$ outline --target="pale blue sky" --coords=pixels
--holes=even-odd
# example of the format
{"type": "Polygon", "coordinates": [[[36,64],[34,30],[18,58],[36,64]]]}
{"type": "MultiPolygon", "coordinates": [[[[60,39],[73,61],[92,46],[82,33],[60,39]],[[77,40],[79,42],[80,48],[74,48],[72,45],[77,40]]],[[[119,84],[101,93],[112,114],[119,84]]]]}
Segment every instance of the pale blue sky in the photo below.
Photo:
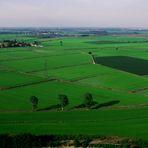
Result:
{"type": "Polygon", "coordinates": [[[141,27],[148,28],[148,0],[0,0],[0,27],[58,27],[141,27]]]}

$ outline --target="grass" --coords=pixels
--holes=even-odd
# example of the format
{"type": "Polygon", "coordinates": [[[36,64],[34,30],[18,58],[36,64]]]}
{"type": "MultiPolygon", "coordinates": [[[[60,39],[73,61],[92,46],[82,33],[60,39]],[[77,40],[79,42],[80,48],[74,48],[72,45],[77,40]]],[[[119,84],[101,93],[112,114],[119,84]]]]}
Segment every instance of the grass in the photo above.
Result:
{"type": "Polygon", "coordinates": [[[32,41],[39,40],[43,46],[42,48],[35,47],[19,48],[6,48],[0,49],[0,87],[13,87],[17,85],[29,84],[29,85],[6,90],[0,90],[0,133],[20,133],[29,132],[37,134],[79,134],[94,135],[117,136],[125,136],[142,138],[147,139],[148,137],[147,125],[148,119],[148,111],[147,107],[143,108],[139,108],[141,104],[147,104],[148,96],[147,90],[138,91],[134,94],[130,94],[132,90],[142,89],[148,87],[147,67],[148,55],[148,44],[144,35],[140,37],[123,35],[79,38],[47,39],[37,39],[29,36],[19,35],[0,35],[0,40],[9,39],[16,39],[30,42],[32,41]],[[82,110],[70,110],[75,106],[80,105],[84,99],[84,93],[92,93],[94,100],[100,104],[115,101],[119,101],[119,103],[109,107],[117,106],[121,108],[123,106],[130,107],[135,104],[135,109],[134,107],[127,109],[114,109],[82,110]],[[58,94],[66,94],[70,100],[70,104],[65,108],[66,112],[57,112],[56,110],[48,112],[31,112],[31,104],[29,100],[30,96],[37,96],[39,99],[38,109],[42,109],[50,107],[59,103],[57,98],[58,94]],[[90,50],[97,59],[99,64],[93,65],[91,56],[88,53],[90,50]],[[35,84],[30,84],[42,80],[47,80],[47,73],[49,78],[56,78],[56,81],[51,81],[35,84]],[[60,40],[63,40],[63,46],[60,46],[60,40]]]}
{"type": "Polygon", "coordinates": [[[19,70],[27,72],[42,70],[46,68],[47,67],[48,68],[55,68],[64,66],[68,66],[81,64],[90,63],[90,59],[91,59],[88,55],[86,56],[87,55],[77,54],[71,54],[73,55],[56,56],[43,57],[30,59],[24,59],[15,61],[1,62],[2,65],[8,66],[16,70],[19,70]],[[45,61],[46,63],[46,67],[45,66],[45,61]]]}
{"type": "Polygon", "coordinates": [[[14,86],[26,84],[36,82],[43,80],[42,78],[30,75],[22,74],[16,72],[8,71],[0,71],[0,83],[1,81],[0,86],[1,88],[6,87],[12,87],[14,86]]]}
{"type": "Polygon", "coordinates": [[[31,104],[29,100],[30,96],[32,96],[36,95],[39,99],[39,107],[40,109],[49,107],[53,105],[55,105],[59,103],[58,96],[58,94],[65,94],[69,97],[70,103],[67,107],[67,109],[69,109],[73,107],[81,104],[84,100],[84,94],[88,92],[92,93],[95,101],[99,103],[106,103],[112,101],[118,100],[121,102],[115,106],[123,106],[135,104],[147,104],[147,97],[142,96],[133,94],[130,94],[122,92],[118,92],[99,88],[92,87],[81,85],[68,83],[58,82],[52,81],[54,82],[50,82],[33,85],[24,87],[17,88],[3,91],[0,91],[0,97],[1,95],[0,104],[0,110],[2,111],[6,111],[11,110],[11,111],[15,110],[25,111],[23,110],[30,111],[31,109],[31,104]]]}
{"type": "MultiPolygon", "coordinates": [[[[53,69],[47,70],[48,75],[49,77],[53,77],[59,79],[66,80],[85,85],[97,87],[102,87],[114,89],[123,91],[127,91],[134,90],[139,88],[143,88],[147,87],[148,82],[147,78],[141,77],[137,75],[132,74],[107,67],[106,66],[89,64],[85,64],[85,65],[76,66],[72,66],[64,68],[53,69]]],[[[43,77],[45,77],[45,71],[35,72],[34,74],[43,77]]]]}
{"type": "Polygon", "coordinates": [[[72,135],[76,135],[80,134],[89,135],[112,136],[119,136],[132,137],[137,138],[148,139],[148,131],[146,130],[148,127],[147,123],[148,121],[148,109],[146,108],[140,108],[138,109],[114,109],[110,110],[88,111],[83,111],[61,112],[47,112],[25,113],[0,113],[0,133],[7,133],[7,132],[15,134],[18,133],[24,133],[43,134],[47,134],[72,135]]]}
{"type": "Polygon", "coordinates": [[[148,82],[147,78],[142,77],[125,72],[116,70],[110,69],[101,65],[95,65],[96,72],[98,69],[98,75],[96,76],[83,79],[79,80],[78,82],[81,84],[97,87],[102,87],[100,86],[107,88],[111,88],[117,90],[125,91],[129,91],[141,88],[143,88],[147,87],[148,82]]]}

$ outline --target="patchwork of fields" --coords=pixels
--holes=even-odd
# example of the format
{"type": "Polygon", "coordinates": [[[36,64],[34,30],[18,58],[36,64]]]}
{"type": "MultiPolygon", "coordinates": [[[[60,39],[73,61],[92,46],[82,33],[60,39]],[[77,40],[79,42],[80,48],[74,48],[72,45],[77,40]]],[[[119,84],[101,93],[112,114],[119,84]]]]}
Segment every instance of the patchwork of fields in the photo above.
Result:
{"type": "Polygon", "coordinates": [[[7,39],[15,39],[32,42],[33,41],[40,41],[43,47],[5,48],[0,49],[0,129],[0,133],[5,133],[9,132],[14,133],[24,132],[29,130],[33,133],[70,134],[70,133],[110,135],[129,136],[144,138],[148,138],[148,131],[144,130],[147,128],[147,118],[146,114],[148,110],[147,105],[148,107],[148,43],[146,37],[136,37],[123,35],[117,36],[86,37],[82,38],[45,39],[39,39],[34,37],[10,35],[0,35],[0,40],[7,39]],[[81,111],[79,110],[73,111],[74,107],[81,104],[84,99],[84,93],[92,93],[94,100],[101,104],[113,101],[118,101],[118,103],[108,106],[110,109],[104,109],[89,111],[81,111]],[[57,97],[60,94],[65,94],[68,96],[70,103],[65,110],[70,112],[59,112],[46,109],[59,103],[57,97]],[[31,104],[29,100],[30,96],[37,96],[39,99],[39,103],[38,108],[45,112],[31,113],[31,104]],[[92,57],[89,53],[90,51],[95,58],[96,65],[92,63],[92,57]],[[122,124],[123,128],[121,131],[117,126],[122,124]],[[131,108],[129,109],[113,109],[111,108],[131,108]],[[63,46],[59,45],[61,40],[63,41],[63,46]],[[125,133],[130,127],[131,133],[129,132],[125,133]],[[56,126],[60,121],[60,127],[56,126]],[[140,111],[139,107],[144,107],[140,111]],[[138,129],[137,133],[133,130],[138,129]],[[58,118],[53,118],[54,116],[58,116],[58,118]],[[66,123],[69,119],[71,122],[66,123]],[[42,128],[38,128],[39,124],[42,128]],[[140,120],[135,119],[140,117],[140,120]],[[85,123],[84,128],[82,123],[85,123]],[[142,134],[144,136],[138,136],[142,134]]]}

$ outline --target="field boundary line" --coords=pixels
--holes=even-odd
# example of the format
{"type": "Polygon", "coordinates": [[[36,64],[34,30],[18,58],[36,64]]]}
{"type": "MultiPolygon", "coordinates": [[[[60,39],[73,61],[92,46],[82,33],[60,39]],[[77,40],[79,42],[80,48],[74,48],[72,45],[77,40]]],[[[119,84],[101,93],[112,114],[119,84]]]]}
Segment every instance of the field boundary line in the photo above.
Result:
{"type": "MultiPolygon", "coordinates": [[[[119,110],[117,109],[124,109],[137,108],[141,108],[148,107],[148,104],[132,104],[130,105],[122,106],[118,105],[120,106],[114,106],[102,107],[101,110],[115,109],[119,110]]],[[[24,112],[25,113],[32,112],[32,110],[28,109],[29,110],[25,109],[27,110],[0,110],[0,113],[11,113],[14,112],[12,113],[24,112]]],[[[65,111],[65,112],[78,111],[85,111],[89,109],[74,109],[70,110],[68,109],[66,110],[65,111]]],[[[37,111],[40,112],[60,112],[56,110],[45,110],[43,111],[37,111]]],[[[98,110],[98,111],[101,109],[90,109],[93,111],[94,110],[98,110]]]]}
{"type": "Polygon", "coordinates": [[[144,87],[146,88],[141,88],[129,91],[129,93],[137,93],[143,91],[148,90],[148,87],[144,87]]]}
{"type": "Polygon", "coordinates": [[[17,88],[22,87],[34,85],[38,84],[45,83],[52,81],[56,81],[58,79],[53,78],[52,79],[39,81],[35,82],[27,83],[25,84],[21,84],[13,86],[4,87],[0,87],[0,91],[8,90],[17,88]]]}
{"type": "Polygon", "coordinates": [[[117,106],[105,107],[106,108],[113,108],[117,109],[120,108],[118,109],[123,108],[135,108],[148,107],[148,104],[132,104],[134,105],[121,106],[117,106]]]}

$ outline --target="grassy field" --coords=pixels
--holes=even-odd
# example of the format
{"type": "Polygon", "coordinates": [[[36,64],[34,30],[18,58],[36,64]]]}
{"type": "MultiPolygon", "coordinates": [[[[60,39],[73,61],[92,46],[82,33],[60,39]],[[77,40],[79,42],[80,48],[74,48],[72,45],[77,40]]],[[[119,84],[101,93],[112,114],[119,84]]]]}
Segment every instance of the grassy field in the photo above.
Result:
{"type": "Polygon", "coordinates": [[[17,88],[1,91],[0,92],[1,99],[0,110],[3,111],[9,111],[7,110],[16,111],[16,110],[25,111],[23,110],[30,111],[31,109],[31,104],[29,101],[29,97],[35,95],[39,97],[39,108],[46,108],[59,103],[58,98],[58,94],[64,94],[68,95],[70,102],[70,104],[66,107],[69,109],[74,106],[76,106],[80,104],[84,101],[84,96],[87,92],[91,92],[93,94],[94,100],[98,102],[99,103],[106,103],[112,101],[119,100],[120,102],[114,106],[122,106],[140,104],[147,104],[147,98],[148,97],[135,94],[131,94],[122,92],[116,92],[114,91],[101,88],[97,88],[88,86],[81,85],[68,83],[58,82],[53,82],[50,82],[28,86],[17,88]]]}
{"type": "Polygon", "coordinates": [[[86,111],[58,112],[47,112],[25,113],[0,113],[0,133],[7,133],[7,132],[15,134],[18,133],[24,133],[24,132],[36,134],[46,134],[51,133],[49,134],[70,135],[77,135],[81,134],[88,135],[114,136],[118,136],[131,137],[137,138],[148,139],[148,132],[147,130],[148,126],[147,121],[148,123],[148,109],[146,108],[138,108],[136,109],[120,109],[116,110],[116,109],[93,111],[86,111]]]}
{"type": "Polygon", "coordinates": [[[15,39],[30,42],[39,41],[43,47],[36,47],[0,48],[0,133],[18,133],[29,132],[39,134],[71,134],[112,135],[127,136],[143,138],[148,138],[147,124],[148,100],[148,44],[146,35],[136,36],[125,35],[95,36],[78,38],[48,39],[38,39],[34,37],[22,35],[0,35],[0,40],[10,39],[13,40],[15,39]],[[94,100],[100,104],[114,101],[118,101],[118,103],[110,105],[108,109],[89,110],[83,109],[74,111],[72,108],[82,103],[84,99],[84,93],[92,93],[94,100]],[[59,102],[57,98],[59,94],[65,94],[69,97],[70,104],[65,108],[65,112],[59,112],[55,110],[46,109],[54,105],[57,105],[59,102]],[[29,98],[34,95],[39,98],[39,103],[38,108],[44,111],[44,112],[31,113],[31,105],[29,98]],[[92,52],[96,60],[96,64],[92,64],[92,56],[87,53],[92,52]],[[63,41],[63,46],[59,45],[61,40],[63,41]]]}

